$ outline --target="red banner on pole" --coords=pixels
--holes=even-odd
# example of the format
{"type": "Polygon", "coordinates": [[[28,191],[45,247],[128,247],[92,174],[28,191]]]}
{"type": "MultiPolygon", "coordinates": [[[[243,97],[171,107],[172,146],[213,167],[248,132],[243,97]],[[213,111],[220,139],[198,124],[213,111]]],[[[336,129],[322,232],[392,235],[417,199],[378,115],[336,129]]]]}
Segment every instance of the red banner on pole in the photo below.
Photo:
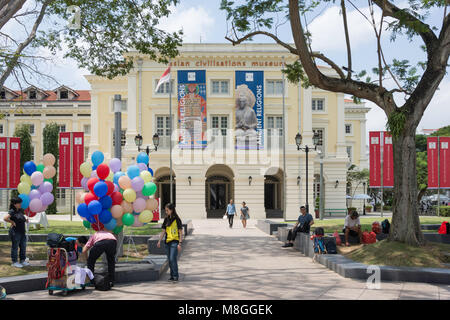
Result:
{"type": "Polygon", "coordinates": [[[383,187],[392,188],[394,185],[394,172],[393,155],[393,151],[392,136],[387,132],[383,132],[383,142],[384,140],[383,147],[383,187]]]}
{"type": "Polygon", "coordinates": [[[0,188],[8,188],[7,178],[8,174],[8,162],[7,153],[8,153],[7,149],[8,145],[6,137],[0,137],[0,188]]]}
{"type": "Polygon", "coordinates": [[[71,141],[69,132],[63,132],[59,134],[59,187],[66,188],[70,188],[70,176],[71,174],[70,161],[71,141]]]}
{"type": "Polygon", "coordinates": [[[439,137],[439,145],[438,142],[438,137],[428,137],[427,140],[428,173],[428,189],[446,188],[450,188],[450,151],[449,147],[450,143],[450,137],[439,137]],[[439,167],[438,164],[438,158],[439,160],[439,167]]]}
{"type": "Polygon", "coordinates": [[[20,182],[20,174],[21,176],[20,167],[20,138],[16,137],[10,137],[9,140],[9,169],[8,167],[9,173],[9,188],[16,188],[20,182]]]}
{"type": "Polygon", "coordinates": [[[428,177],[428,189],[433,189],[438,188],[438,150],[437,137],[427,137],[427,143],[428,177]]]}
{"type": "Polygon", "coordinates": [[[73,144],[72,142],[73,160],[72,170],[73,176],[73,184],[72,186],[76,188],[81,187],[81,181],[83,177],[80,171],[80,166],[84,161],[84,132],[73,132],[73,144]]]}
{"type": "Polygon", "coordinates": [[[440,146],[440,188],[450,188],[450,148],[449,150],[450,142],[450,137],[441,137],[439,138],[440,146]]]}
{"type": "Polygon", "coordinates": [[[370,162],[370,187],[381,187],[381,164],[380,141],[380,132],[369,132],[369,140],[370,162]]]}

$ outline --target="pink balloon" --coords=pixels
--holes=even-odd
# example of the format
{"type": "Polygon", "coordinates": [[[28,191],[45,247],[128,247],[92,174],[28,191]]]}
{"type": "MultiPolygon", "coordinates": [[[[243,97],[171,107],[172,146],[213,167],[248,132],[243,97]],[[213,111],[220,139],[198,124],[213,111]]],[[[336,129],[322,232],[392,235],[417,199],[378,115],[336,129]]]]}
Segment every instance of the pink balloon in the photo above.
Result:
{"type": "Polygon", "coordinates": [[[44,176],[41,172],[37,171],[35,171],[31,176],[31,180],[33,185],[36,186],[40,186],[44,180],[44,176]]]}
{"type": "Polygon", "coordinates": [[[93,170],[91,173],[91,179],[93,177],[98,178],[96,170],[93,170]]]}
{"type": "Polygon", "coordinates": [[[134,219],[134,224],[131,226],[136,227],[140,227],[144,225],[143,223],[138,220],[139,216],[137,215],[134,216],[135,221],[134,219]]]}
{"type": "Polygon", "coordinates": [[[124,213],[132,213],[133,209],[133,206],[128,202],[124,200],[121,204],[124,213]]]}
{"type": "Polygon", "coordinates": [[[123,209],[121,205],[113,205],[111,209],[111,213],[113,217],[113,218],[117,219],[121,219],[123,214],[123,209]]]}
{"type": "Polygon", "coordinates": [[[146,205],[146,201],[142,198],[138,198],[134,201],[133,206],[133,210],[138,213],[139,213],[145,210],[146,205]]]}
{"type": "Polygon", "coordinates": [[[120,187],[116,184],[114,184],[114,192],[119,192],[120,191],[120,187]]]}
{"type": "Polygon", "coordinates": [[[152,211],[156,210],[158,207],[158,202],[157,200],[152,198],[153,199],[148,199],[146,202],[146,209],[152,211]]]}
{"type": "Polygon", "coordinates": [[[29,195],[28,195],[30,200],[36,199],[40,199],[41,195],[41,194],[38,189],[34,189],[30,191],[29,195]]]}
{"type": "Polygon", "coordinates": [[[149,169],[148,168],[146,164],[142,163],[138,163],[137,166],[139,167],[140,171],[144,171],[149,169]]]}
{"type": "Polygon", "coordinates": [[[45,179],[49,179],[54,177],[56,175],[56,171],[55,167],[51,166],[46,166],[43,171],[43,175],[45,179]]]}
{"type": "Polygon", "coordinates": [[[143,179],[140,177],[136,177],[131,180],[132,189],[138,192],[142,191],[143,188],[145,183],[143,179]]]}
{"type": "Polygon", "coordinates": [[[132,187],[131,183],[131,179],[127,176],[121,176],[118,181],[119,182],[119,186],[123,189],[128,189],[132,187]]]}
{"type": "Polygon", "coordinates": [[[32,212],[42,212],[43,205],[41,200],[39,199],[34,199],[30,201],[29,207],[32,212]]]}

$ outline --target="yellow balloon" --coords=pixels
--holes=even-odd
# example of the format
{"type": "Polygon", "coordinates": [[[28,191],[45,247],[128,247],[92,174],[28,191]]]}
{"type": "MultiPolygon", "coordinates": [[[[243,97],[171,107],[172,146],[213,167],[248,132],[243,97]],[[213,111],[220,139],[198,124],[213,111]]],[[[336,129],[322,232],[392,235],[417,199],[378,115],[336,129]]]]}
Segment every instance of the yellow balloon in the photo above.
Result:
{"type": "Polygon", "coordinates": [[[138,217],[139,222],[143,223],[147,223],[151,221],[153,218],[153,214],[152,212],[148,210],[145,210],[141,212],[138,217]]]}
{"type": "Polygon", "coordinates": [[[140,176],[144,181],[146,183],[151,181],[152,180],[152,176],[150,172],[146,170],[140,172],[140,176]]]}
{"type": "Polygon", "coordinates": [[[91,175],[92,171],[92,167],[89,162],[85,162],[80,165],[80,171],[83,176],[87,178],[89,178],[91,175]]]}
{"type": "Polygon", "coordinates": [[[31,181],[31,177],[26,174],[24,174],[20,177],[20,181],[30,185],[30,187],[32,183],[31,181]]]}
{"type": "Polygon", "coordinates": [[[17,187],[19,194],[29,194],[31,190],[31,185],[24,182],[20,182],[22,183],[19,183],[18,187],[17,187]]]}
{"type": "Polygon", "coordinates": [[[132,203],[130,202],[134,202],[136,198],[136,193],[133,189],[129,188],[123,192],[123,196],[126,201],[132,203]]]}
{"type": "Polygon", "coordinates": [[[110,171],[108,177],[104,180],[108,181],[113,182],[114,174],[112,171],[110,171]]]}

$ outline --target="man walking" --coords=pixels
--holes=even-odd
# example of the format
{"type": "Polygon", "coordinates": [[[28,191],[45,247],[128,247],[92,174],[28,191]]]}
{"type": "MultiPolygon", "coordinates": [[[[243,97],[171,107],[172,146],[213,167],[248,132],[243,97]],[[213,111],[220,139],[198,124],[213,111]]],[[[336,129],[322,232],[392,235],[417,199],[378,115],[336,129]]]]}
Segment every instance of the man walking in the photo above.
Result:
{"type": "Polygon", "coordinates": [[[298,220],[293,229],[289,230],[287,238],[288,241],[281,247],[293,247],[293,243],[295,239],[298,232],[308,233],[308,235],[310,231],[310,227],[314,224],[314,221],[312,215],[308,213],[306,213],[306,209],[304,205],[300,207],[301,214],[298,218],[298,220]]]}
{"type": "Polygon", "coordinates": [[[226,212],[228,219],[230,229],[231,227],[232,229],[233,223],[234,216],[236,212],[235,206],[233,200],[234,199],[231,199],[229,204],[227,205],[226,212]]]}

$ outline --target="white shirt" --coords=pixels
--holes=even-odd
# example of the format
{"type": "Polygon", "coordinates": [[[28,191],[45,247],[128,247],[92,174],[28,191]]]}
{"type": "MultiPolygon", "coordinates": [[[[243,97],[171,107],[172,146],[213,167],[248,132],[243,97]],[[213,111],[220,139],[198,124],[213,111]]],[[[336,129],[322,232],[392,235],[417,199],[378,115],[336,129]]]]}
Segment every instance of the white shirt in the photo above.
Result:
{"type": "Polygon", "coordinates": [[[350,228],[354,227],[358,225],[360,225],[360,221],[359,217],[355,219],[352,219],[350,215],[347,215],[345,219],[344,228],[346,227],[350,227],[350,228]]]}

